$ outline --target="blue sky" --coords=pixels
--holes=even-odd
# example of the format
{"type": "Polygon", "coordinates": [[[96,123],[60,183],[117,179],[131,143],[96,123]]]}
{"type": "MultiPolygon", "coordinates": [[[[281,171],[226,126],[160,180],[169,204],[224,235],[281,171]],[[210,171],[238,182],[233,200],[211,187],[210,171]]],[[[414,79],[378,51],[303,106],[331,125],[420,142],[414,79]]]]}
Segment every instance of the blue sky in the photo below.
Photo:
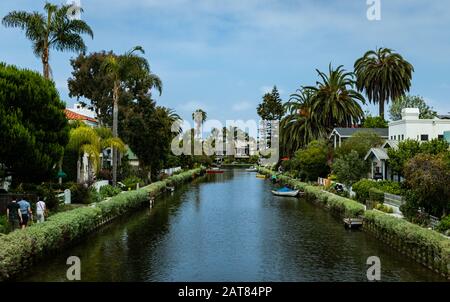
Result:
{"type": "MultiPolygon", "coordinates": [[[[336,66],[342,64],[348,70],[352,70],[354,61],[366,51],[378,47],[389,47],[399,52],[414,65],[415,69],[411,94],[422,95],[440,114],[449,112],[450,79],[448,71],[450,67],[450,6],[447,0],[381,0],[381,21],[369,21],[366,17],[368,6],[365,0],[296,0],[275,1],[269,0],[80,0],[84,11],[82,18],[92,26],[95,36],[93,40],[86,37],[88,52],[107,50],[122,53],[137,45],[143,46],[153,72],[161,76],[164,86],[163,96],[155,98],[159,104],[175,109],[182,117],[189,119],[193,110],[200,107],[207,111],[209,119],[228,120],[248,120],[257,118],[255,109],[263,94],[276,83],[284,100],[300,86],[314,84],[317,79],[316,68],[326,71],[330,62],[336,66]]],[[[40,60],[33,55],[30,43],[19,29],[0,27],[0,61],[40,71],[42,70],[40,60]]],[[[54,80],[63,100],[70,106],[75,100],[68,98],[67,80],[72,70],[68,60],[76,54],[52,51],[51,58],[54,80]]],[[[41,11],[45,1],[29,0],[1,0],[0,13],[2,17],[12,10],[41,11]]],[[[372,105],[363,108],[377,113],[372,105]]],[[[60,0],[53,3],[66,3],[60,0]]]]}

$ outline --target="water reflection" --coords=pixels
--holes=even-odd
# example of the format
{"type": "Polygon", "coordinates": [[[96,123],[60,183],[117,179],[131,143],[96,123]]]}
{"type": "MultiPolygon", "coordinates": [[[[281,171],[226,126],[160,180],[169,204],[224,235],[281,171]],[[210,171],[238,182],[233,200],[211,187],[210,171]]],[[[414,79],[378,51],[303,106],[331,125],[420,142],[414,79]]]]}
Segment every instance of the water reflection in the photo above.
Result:
{"type": "Polygon", "coordinates": [[[139,212],[120,219],[75,247],[32,269],[24,279],[32,281],[65,281],[66,260],[69,255],[78,255],[82,262],[82,281],[366,281],[367,257],[375,255],[382,259],[382,281],[444,281],[441,277],[398,254],[364,232],[346,231],[338,220],[322,209],[296,198],[273,197],[270,191],[272,187],[269,181],[255,178],[255,174],[239,170],[230,170],[223,174],[210,175],[159,199],[153,209],[146,208],[139,212]]]}

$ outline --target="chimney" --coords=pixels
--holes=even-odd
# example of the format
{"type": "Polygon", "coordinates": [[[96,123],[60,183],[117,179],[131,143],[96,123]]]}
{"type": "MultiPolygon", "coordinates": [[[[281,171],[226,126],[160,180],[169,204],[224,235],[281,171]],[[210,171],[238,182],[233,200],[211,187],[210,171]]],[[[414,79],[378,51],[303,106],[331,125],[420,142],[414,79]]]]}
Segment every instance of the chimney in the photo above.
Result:
{"type": "Polygon", "coordinates": [[[419,120],[420,113],[419,108],[404,108],[402,111],[402,119],[405,120],[419,120]]]}

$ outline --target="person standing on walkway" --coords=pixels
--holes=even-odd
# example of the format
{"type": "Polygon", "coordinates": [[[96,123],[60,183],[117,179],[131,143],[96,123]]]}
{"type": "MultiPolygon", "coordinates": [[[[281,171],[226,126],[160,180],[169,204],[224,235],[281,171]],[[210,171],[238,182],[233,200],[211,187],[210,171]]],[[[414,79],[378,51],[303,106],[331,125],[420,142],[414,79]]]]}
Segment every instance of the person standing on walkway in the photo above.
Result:
{"type": "Polygon", "coordinates": [[[12,231],[19,228],[22,223],[22,217],[20,209],[20,207],[17,202],[15,196],[14,196],[7,206],[7,214],[8,220],[11,226],[12,231]]]}
{"type": "Polygon", "coordinates": [[[19,207],[20,205],[20,210],[22,217],[22,225],[21,223],[22,229],[27,228],[29,219],[32,218],[32,213],[30,205],[30,203],[23,198],[18,202],[19,207]]]}
{"type": "Polygon", "coordinates": [[[40,200],[40,198],[38,198],[38,202],[36,204],[36,219],[37,223],[41,223],[45,221],[46,207],[46,205],[44,201],[40,200]]]}

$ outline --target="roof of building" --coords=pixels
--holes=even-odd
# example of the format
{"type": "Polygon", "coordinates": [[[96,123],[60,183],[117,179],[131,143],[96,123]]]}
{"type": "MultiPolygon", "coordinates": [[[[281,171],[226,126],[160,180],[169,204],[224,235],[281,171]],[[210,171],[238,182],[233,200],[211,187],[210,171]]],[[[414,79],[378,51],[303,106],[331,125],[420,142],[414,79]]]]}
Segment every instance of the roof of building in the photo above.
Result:
{"type": "Polygon", "coordinates": [[[387,128],[335,128],[330,137],[334,134],[333,133],[337,133],[340,137],[350,137],[355,133],[359,131],[367,130],[371,130],[373,131],[382,137],[388,137],[389,129],[387,128]]]}
{"type": "Polygon", "coordinates": [[[97,120],[93,118],[83,115],[79,114],[68,109],[65,109],[64,111],[67,118],[67,119],[72,120],[78,120],[87,121],[95,123],[97,123],[97,120]]]}
{"type": "Polygon", "coordinates": [[[386,149],[382,148],[371,148],[367,154],[364,159],[367,160],[372,153],[377,159],[381,161],[381,160],[385,160],[389,159],[389,157],[386,151],[386,149]]]}
{"type": "Polygon", "coordinates": [[[398,149],[399,141],[395,140],[387,140],[381,147],[381,148],[385,149],[389,148],[398,149]]]}

